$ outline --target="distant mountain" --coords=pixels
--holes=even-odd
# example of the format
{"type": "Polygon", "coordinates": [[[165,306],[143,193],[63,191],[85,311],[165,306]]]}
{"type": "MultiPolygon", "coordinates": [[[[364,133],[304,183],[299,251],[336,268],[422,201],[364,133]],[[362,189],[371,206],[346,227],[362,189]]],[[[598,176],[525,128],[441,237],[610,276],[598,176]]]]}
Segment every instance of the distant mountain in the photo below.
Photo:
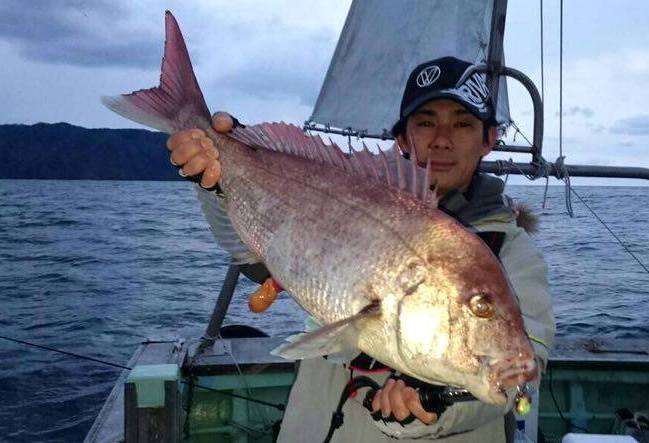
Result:
{"type": "Polygon", "coordinates": [[[49,124],[39,123],[34,125],[0,125],[0,178],[25,179],[84,179],[107,180],[181,180],[176,170],[169,162],[169,156],[165,143],[168,136],[162,133],[136,129],[88,129],[64,123],[49,124]]]}

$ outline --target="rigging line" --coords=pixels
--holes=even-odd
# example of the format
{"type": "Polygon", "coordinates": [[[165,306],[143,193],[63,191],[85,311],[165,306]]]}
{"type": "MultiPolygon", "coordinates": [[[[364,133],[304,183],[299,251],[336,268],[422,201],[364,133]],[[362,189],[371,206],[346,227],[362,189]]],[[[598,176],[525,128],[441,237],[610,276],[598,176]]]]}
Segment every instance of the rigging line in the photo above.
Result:
{"type": "Polygon", "coordinates": [[[256,403],[275,408],[281,411],[285,411],[285,405],[281,404],[277,404],[265,401],[244,396],[236,394],[226,391],[213,388],[203,385],[192,383],[189,381],[181,381],[181,383],[190,385],[190,383],[195,387],[227,396],[237,398],[256,403]]]}
{"type": "Polygon", "coordinates": [[[187,393],[182,404],[182,407],[185,412],[185,418],[182,427],[182,431],[184,439],[188,441],[190,434],[190,419],[192,411],[192,407],[194,403],[194,387],[193,385],[195,376],[189,376],[188,388],[187,393]]]}
{"type": "Polygon", "coordinates": [[[591,433],[587,429],[582,427],[575,424],[564,416],[561,410],[554,394],[553,387],[552,367],[549,364],[547,370],[549,377],[549,391],[551,395],[554,405],[560,417],[565,423],[569,429],[575,429],[580,430],[586,433],[591,433]]]}
{"type": "Polygon", "coordinates": [[[546,180],[544,188],[544,193],[543,197],[542,208],[545,209],[546,205],[548,189],[549,185],[549,178],[547,175],[545,178],[546,180]]]}
{"type": "Polygon", "coordinates": [[[567,174],[563,180],[565,185],[565,203],[568,214],[571,218],[574,218],[574,212],[572,208],[572,202],[570,197],[572,189],[571,185],[570,178],[567,174]]]}
{"type": "Polygon", "coordinates": [[[30,342],[12,338],[4,336],[0,336],[0,338],[5,340],[38,348],[74,357],[91,361],[110,366],[117,368],[122,369],[130,370],[131,368],[126,366],[82,355],[46,346],[40,345],[30,342]]]}
{"type": "Polygon", "coordinates": [[[541,63],[541,91],[542,103],[544,103],[544,30],[543,7],[543,0],[540,0],[540,29],[541,63]]]}
{"type": "MultiPolygon", "coordinates": [[[[243,382],[248,396],[252,397],[252,393],[246,377],[245,376],[239,364],[234,355],[230,346],[223,346],[229,355],[234,364],[236,368],[240,378],[243,382]]],[[[270,428],[273,424],[263,409],[257,411],[265,423],[265,427],[270,428]]],[[[220,333],[218,335],[219,339],[224,340],[220,333]]]]}
{"type": "MultiPolygon", "coordinates": [[[[510,120],[510,125],[515,129],[516,133],[521,135],[526,142],[531,146],[532,146],[532,142],[526,136],[519,128],[513,120],[510,120]]],[[[514,138],[516,135],[515,133],[514,138]]]]}
{"type": "MultiPolygon", "coordinates": [[[[122,365],[90,357],[75,353],[37,344],[30,342],[0,335],[0,338],[5,340],[21,344],[70,356],[85,360],[91,361],[113,367],[126,370],[132,370],[132,368],[127,366],[122,365]]],[[[226,391],[219,390],[205,386],[181,380],[181,383],[191,385],[198,388],[219,393],[226,396],[237,398],[272,407],[282,411],[286,408],[283,404],[276,404],[236,394],[226,391]]]]}
{"type": "Polygon", "coordinates": [[[649,274],[649,270],[639,259],[621,240],[609,227],[582,198],[572,187],[571,192],[575,194],[575,195],[593,215],[609,232],[618,242],[636,261],[644,270],[645,272],[649,274]]]}
{"type": "Polygon", "coordinates": [[[560,71],[559,86],[560,90],[559,101],[559,143],[560,157],[563,157],[562,148],[562,128],[563,106],[563,10],[563,0],[560,0],[560,60],[559,67],[560,71]]]}

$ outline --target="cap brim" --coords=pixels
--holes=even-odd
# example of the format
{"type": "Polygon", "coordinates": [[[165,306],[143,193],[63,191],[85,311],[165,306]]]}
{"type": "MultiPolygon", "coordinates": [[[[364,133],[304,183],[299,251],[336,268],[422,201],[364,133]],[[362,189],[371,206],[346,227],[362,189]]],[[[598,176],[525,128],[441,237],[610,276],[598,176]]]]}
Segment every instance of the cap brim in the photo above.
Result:
{"type": "Polygon", "coordinates": [[[417,100],[413,101],[404,111],[402,116],[393,126],[391,131],[394,138],[405,130],[405,124],[409,116],[421,106],[430,101],[440,99],[447,99],[456,102],[464,107],[473,115],[485,124],[496,127],[497,123],[492,111],[488,113],[480,112],[476,106],[453,93],[438,91],[434,91],[430,93],[417,98],[417,100]]]}
{"type": "Polygon", "coordinates": [[[449,92],[441,91],[433,91],[430,93],[419,97],[414,101],[404,110],[402,118],[406,118],[422,105],[432,100],[441,99],[448,99],[457,102],[463,106],[477,118],[482,121],[485,122],[489,120],[491,116],[492,112],[486,113],[482,112],[472,103],[463,99],[457,95],[449,92]]]}

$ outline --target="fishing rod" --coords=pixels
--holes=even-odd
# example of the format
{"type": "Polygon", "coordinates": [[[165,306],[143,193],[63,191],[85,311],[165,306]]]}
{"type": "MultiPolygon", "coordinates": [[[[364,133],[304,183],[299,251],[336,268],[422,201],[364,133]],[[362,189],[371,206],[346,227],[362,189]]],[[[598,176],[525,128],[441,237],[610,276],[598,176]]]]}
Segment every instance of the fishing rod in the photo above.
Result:
{"type": "MultiPolygon", "coordinates": [[[[124,370],[132,370],[133,368],[126,366],[87,356],[43,345],[41,345],[31,342],[0,335],[0,339],[28,346],[53,352],[89,361],[124,370]]],[[[285,411],[285,404],[277,404],[225,391],[220,390],[188,381],[181,380],[181,383],[191,387],[195,387],[227,396],[244,400],[266,406],[272,407],[280,411],[285,411]]]]}
{"type": "MultiPolygon", "coordinates": [[[[416,389],[423,409],[428,412],[435,413],[438,417],[449,407],[456,403],[478,400],[468,389],[435,385],[422,382],[414,378],[403,375],[397,377],[393,375],[391,378],[398,378],[406,380],[407,384],[416,389]]],[[[323,443],[329,443],[335,431],[344,424],[344,416],[342,409],[347,400],[359,389],[368,387],[369,389],[361,405],[368,410],[375,421],[382,420],[386,422],[397,421],[393,414],[388,417],[382,417],[381,410],[373,412],[372,402],[380,386],[377,382],[366,376],[354,376],[347,384],[343,390],[336,409],[332,414],[330,426],[323,443]]],[[[525,415],[531,411],[531,398],[526,385],[517,389],[515,400],[515,410],[520,415],[525,415]]],[[[398,421],[403,425],[407,425],[415,420],[415,416],[411,413],[406,419],[398,421]]]]}

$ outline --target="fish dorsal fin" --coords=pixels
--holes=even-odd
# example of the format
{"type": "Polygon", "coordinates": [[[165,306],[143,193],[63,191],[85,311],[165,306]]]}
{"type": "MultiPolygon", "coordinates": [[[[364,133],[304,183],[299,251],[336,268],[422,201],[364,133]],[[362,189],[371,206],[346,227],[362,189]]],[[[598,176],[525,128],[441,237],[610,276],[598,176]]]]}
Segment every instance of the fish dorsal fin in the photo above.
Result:
{"type": "Polygon", "coordinates": [[[419,166],[416,158],[410,161],[402,157],[396,144],[386,151],[377,146],[378,153],[371,152],[365,144],[361,150],[353,150],[349,153],[344,153],[339,146],[329,139],[328,145],[318,136],[306,135],[302,129],[294,125],[282,123],[264,123],[253,126],[237,127],[232,131],[231,136],[238,141],[250,147],[268,149],[277,152],[281,152],[337,167],[351,174],[356,174],[372,178],[388,186],[411,194],[428,205],[436,208],[438,200],[436,194],[430,184],[430,162],[426,168],[419,166]]]}

